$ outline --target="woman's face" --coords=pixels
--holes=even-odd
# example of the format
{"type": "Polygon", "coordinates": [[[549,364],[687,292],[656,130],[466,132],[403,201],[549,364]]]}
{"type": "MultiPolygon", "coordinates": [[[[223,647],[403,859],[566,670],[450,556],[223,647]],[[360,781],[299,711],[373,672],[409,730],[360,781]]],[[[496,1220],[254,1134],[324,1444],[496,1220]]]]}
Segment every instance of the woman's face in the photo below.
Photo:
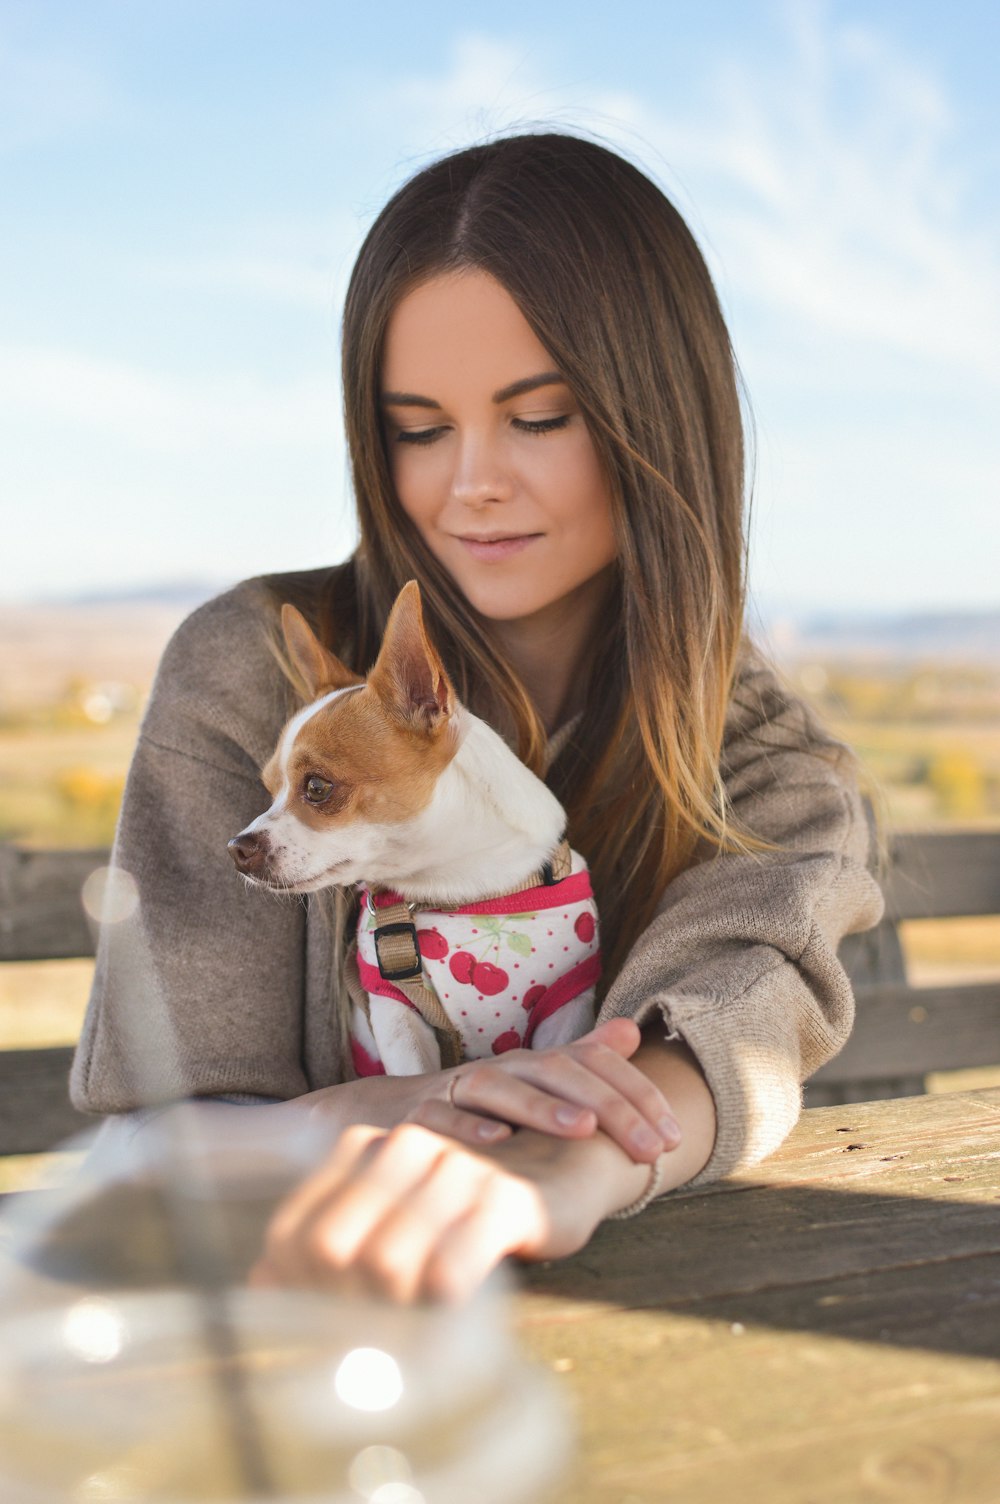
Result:
{"type": "Polygon", "coordinates": [[[487,273],[471,270],[436,276],[401,299],[390,320],[385,341],[382,401],[392,475],[401,506],[474,608],[495,622],[534,617],[576,595],[582,608],[602,584],[596,578],[617,556],[608,483],[579,407],[547,352],[508,293],[487,273]]]}

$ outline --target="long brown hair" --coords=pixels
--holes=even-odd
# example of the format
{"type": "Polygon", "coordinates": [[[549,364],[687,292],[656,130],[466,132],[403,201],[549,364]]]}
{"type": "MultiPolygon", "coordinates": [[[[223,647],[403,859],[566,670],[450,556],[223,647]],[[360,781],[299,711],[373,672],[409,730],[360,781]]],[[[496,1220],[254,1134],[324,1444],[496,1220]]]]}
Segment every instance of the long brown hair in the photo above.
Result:
{"type": "Polygon", "coordinates": [[[463,702],[506,734],[530,768],[542,774],[546,737],[539,716],[486,620],[472,608],[408,519],[394,494],[380,408],[382,356],[387,324],[402,296],[435,274],[468,267],[487,272],[509,292],[575,395],[608,478],[618,546],[610,604],[591,654],[580,727],[546,777],[567,810],[570,843],[589,860],[602,920],[606,983],[612,981],[668,882],[702,851],[740,846],[727,819],[719,772],[723,727],[741,636],[744,607],[744,445],[737,369],[712,280],[690,230],[661,190],[627,160],[591,140],[559,133],[513,135],[455,153],[422,170],[395,194],[370,229],[351,276],[343,322],[343,398],[361,537],[356,555],[331,573],[319,627],[341,656],[362,673],[374,661],[392,600],[409,577],[420,581],[428,626],[463,702]]]}

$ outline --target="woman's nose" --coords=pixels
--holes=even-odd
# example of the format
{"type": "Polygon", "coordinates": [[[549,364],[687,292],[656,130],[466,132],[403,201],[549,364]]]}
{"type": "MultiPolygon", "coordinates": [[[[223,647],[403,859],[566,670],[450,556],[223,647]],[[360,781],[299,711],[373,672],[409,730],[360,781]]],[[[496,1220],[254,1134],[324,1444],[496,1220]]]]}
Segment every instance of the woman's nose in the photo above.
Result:
{"type": "Polygon", "coordinates": [[[467,505],[477,505],[508,498],[511,493],[511,480],[497,442],[489,436],[480,434],[468,434],[463,437],[457,452],[451,487],[453,499],[467,505]]]}

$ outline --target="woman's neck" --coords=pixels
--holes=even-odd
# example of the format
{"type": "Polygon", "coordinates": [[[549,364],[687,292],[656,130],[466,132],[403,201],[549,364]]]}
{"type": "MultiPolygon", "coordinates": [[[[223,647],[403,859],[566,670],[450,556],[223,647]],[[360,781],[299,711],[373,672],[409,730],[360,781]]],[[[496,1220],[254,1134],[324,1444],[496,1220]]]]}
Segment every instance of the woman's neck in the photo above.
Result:
{"type": "Polygon", "coordinates": [[[565,597],[531,616],[494,623],[494,631],[509,659],[522,681],[549,735],[583,708],[589,664],[588,657],[599,617],[606,603],[613,572],[610,566],[565,597]]]}

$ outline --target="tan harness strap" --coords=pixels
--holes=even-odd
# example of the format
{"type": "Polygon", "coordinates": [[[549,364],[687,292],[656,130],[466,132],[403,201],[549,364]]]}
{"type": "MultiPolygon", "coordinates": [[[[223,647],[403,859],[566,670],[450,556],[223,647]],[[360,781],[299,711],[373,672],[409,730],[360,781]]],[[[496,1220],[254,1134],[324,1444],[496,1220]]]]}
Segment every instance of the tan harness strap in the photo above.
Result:
{"type": "MultiPolygon", "coordinates": [[[[406,902],[380,908],[377,912],[380,923],[373,933],[381,974],[403,993],[435,1034],[440,1049],[442,1068],[462,1063],[464,1057],[460,1033],[452,1023],[433,989],[427,986],[422,977],[422,964],[411,912],[406,902]]],[[[370,1023],[369,999],[366,991],[364,1007],[370,1023]]]]}
{"type": "Polygon", "coordinates": [[[404,993],[424,1020],[434,1031],[440,1049],[442,1069],[461,1064],[465,1058],[460,1034],[449,1018],[435,992],[423,983],[414,983],[402,981],[394,984],[404,993]]]}

